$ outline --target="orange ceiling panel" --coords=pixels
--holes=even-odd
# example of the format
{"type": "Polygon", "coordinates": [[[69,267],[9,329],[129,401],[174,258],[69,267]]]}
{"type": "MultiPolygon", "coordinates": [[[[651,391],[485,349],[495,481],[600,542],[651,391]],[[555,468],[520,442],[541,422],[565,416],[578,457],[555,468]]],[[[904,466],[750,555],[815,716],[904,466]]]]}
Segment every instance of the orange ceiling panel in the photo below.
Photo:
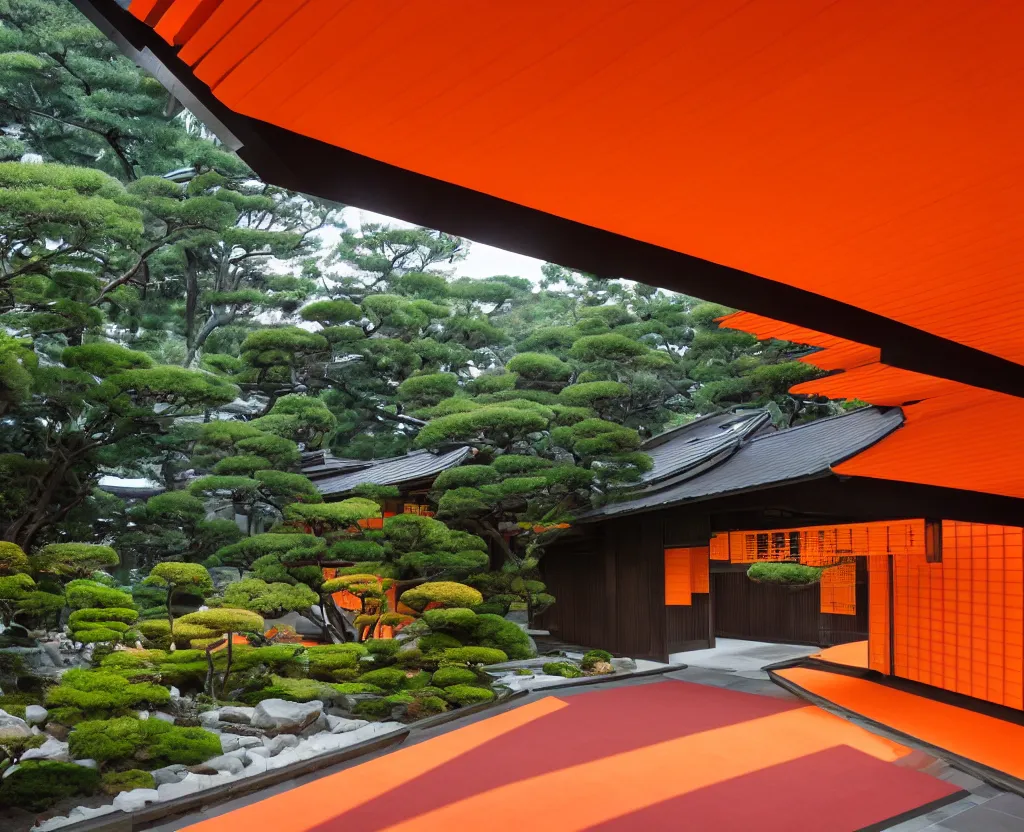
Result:
{"type": "Polygon", "coordinates": [[[1024,446],[1019,437],[1020,425],[1024,423],[1024,400],[985,391],[970,394],[933,399],[904,408],[905,424],[878,443],[849,460],[834,467],[836,474],[892,480],[1024,498],[1024,446]]]}
{"type": "MultiPolygon", "coordinates": [[[[636,3],[614,0],[480,4],[457,0],[411,3],[394,0],[223,1],[180,51],[221,102],[240,113],[408,170],[603,230],[780,281],[1022,364],[1024,360],[1024,204],[1018,196],[1024,188],[1024,111],[1017,105],[1024,76],[1024,3],[967,0],[696,0],[636,3]]],[[[134,0],[131,11],[153,26],[195,2],[134,0]]]]}

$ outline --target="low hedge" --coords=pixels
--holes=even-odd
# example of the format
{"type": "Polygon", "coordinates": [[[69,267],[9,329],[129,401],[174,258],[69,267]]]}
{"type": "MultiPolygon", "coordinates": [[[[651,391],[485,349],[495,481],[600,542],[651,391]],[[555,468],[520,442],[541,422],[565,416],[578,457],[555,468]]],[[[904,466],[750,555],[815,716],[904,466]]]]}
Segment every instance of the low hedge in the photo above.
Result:
{"type": "Polygon", "coordinates": [[[543,665],[543,672],[547,675],[560,676],[566,678],[577,678],[583,676],[581,669],[571,662],[551,662],[543,665]]]}
{"type": "Polygon", "coordinates": [[[432,685],[440,688],[447,688],[456,685],[472,684],[477,681],[477,674],[467,668],[455,666],[440,667],[433,675],[431,682],[432,685]]]}
{"type": "Polygon", "coordinates": [[[121,792],[139,788],[154,789],[156,785],[153,775],[146,771],[135,769],[130,769],[125,771],[116,771],[108,772],[102,775],[100,785],[103,792],[110,795],[116,795],[121,792]]]}
{"type": "Polygon", "coordinates": [[[218,735],[201,728],[176,726],[157,719],[140,720],[134,717],[121,717],[113,719],[84,721],[75,726],[68,737],[69,749],[74,757],[93,759],[101,763],[123,763],[129,760],[143,764],[148,770],[175,764],[194,765],[223,753],[218,735]]]}
{"type": "Polygon", "coordinates": [[[95,794],[99,786],[100,776],[98,771],[71,763],[33,760],[20,764],[14,772],[3,779],[0,785],[0,804],[15,806],[34,812],[39,812],[67,797],[95,794]]]}
{"type": "Polygon", "coordinates": [[[444,650],[444,659],[451,662],[460,663],[486,665],[502,663],[508,660],[508,656],[500,649],[485,647],[468,646],[470,647],[452,648],[444,650]]]}
{"type": "Polygon", "coordinates": [[[444,689],[444,698],[449,702],[455,705],[461,706],[465,706],[487,701],[494,699],[495,695],[493,691],[487,688],[464,685],[455,685],[444,689]]]}
{"type": "Polygon", "coordinates": [[[747,572],[747,577],[754,582],[784,585],[809,585],[820,582],[823,568],[807,566],[795,563],[755,563],[750,566],[747,572]]]}

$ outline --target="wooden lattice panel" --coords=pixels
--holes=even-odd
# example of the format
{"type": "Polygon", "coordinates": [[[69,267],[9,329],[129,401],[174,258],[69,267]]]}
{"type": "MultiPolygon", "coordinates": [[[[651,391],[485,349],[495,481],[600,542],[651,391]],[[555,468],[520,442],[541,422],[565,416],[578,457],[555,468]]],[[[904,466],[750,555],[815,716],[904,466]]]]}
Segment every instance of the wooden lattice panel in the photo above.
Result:
{"type": "Polygon", "coordinates": [[[821,575],[820,588],[820,612],[824,614],[856,615],[856,564],[852,560],[826,569],[821,575]]]}

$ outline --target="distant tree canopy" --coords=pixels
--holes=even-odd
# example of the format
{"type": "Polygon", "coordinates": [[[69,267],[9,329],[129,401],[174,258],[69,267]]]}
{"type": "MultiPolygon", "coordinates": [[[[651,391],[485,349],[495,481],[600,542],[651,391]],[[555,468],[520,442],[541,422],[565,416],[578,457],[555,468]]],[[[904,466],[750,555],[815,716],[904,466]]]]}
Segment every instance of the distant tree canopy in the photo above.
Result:
{"type": "MultiPolygon", "coordinates": [[[[642,440],[703,413],[740,406],[766,406],[780,426],[830,413],[837,405],[789,396],[786,388],[815,374],[795,346],[721,329],[716,322],[728,309],[624,280],[605,280],[548,263],[539,282],[502,274],[477,280],[455,275],[471,244],[441,231],[367,223],[349,227],[339,207],[263,183],[152,79],[103,39],[67,0],[0,0],[0,348],[0,534],[29,554],[49,544],[114,541],[130,567],[164,563],[251,566],[266,586],[302,584],[319,594],[324,560],[370,565],[397,580],[471,578],[491,595],[520,599],[536,610],[550,602],[534,571],[543,547],[573,516],[648,469],[642,440]],[[439,477],[431,494],[438,518],[391,519],[372,532],[337,511],[300,472],[303,452],[330,448],[336,455],[365,459],[457,446],[472,447],[470,462],[439,477]],[[97,487],[104,475],[151,479],[167,492],[129,506],[97,487]],[[488,552],[504,564],[498,576],[488,574],[488,552]]],[[[253,598],[270,611],[285,609],[286,592],[253,585],[253,598]]],[[[387,493],[366,491],[348,508],[379,516],[387,493]]],[[[10,592],[29,592],[16,577],[10,592]]]]}

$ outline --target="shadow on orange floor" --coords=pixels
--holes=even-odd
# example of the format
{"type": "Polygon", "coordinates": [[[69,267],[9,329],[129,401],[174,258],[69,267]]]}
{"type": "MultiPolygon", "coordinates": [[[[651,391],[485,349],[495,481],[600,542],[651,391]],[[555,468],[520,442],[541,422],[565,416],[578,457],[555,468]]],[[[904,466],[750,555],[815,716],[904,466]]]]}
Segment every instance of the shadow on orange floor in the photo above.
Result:
{"type": "Polygon", "coordinates": [[[273,829],[277,832],[332,832],[344,829],[428,830],[476,827],[482,818],[519,818],[535,829],[583,830],[610,824],[609,828],[671,828],[678,811],[692,812],[698,829],[850,830],[867,826],[956,794],[957,788],[907,767],[891,765],[910,751],[818,709],[795,702],[675,681],[665,681],[577,694],[563,700],[549,696],[190,827],[191,832],[227,832],[238,828],[273,829]],[[793,778],[814,780],[814,790],[830,796],[827,802],[793,800],[793,778]],[[764,805],[772,805],[779,814],[766,821],[764,805]]]}
{"type": "Polygon", "coordinates": [[[1009,722],[865,680],[840,674],[796,667],[775,671],[775,675],[808,692],[852,712],[938,748],[1017,778],[1024,779],[1024,726],[1009,722]]]}
{"type": "Polygon", "coordinates": [[[850,667],[868,669],[868,642],[864,640],[834,646],[820,651],[811,655],[810,658],[850,667]]]}

